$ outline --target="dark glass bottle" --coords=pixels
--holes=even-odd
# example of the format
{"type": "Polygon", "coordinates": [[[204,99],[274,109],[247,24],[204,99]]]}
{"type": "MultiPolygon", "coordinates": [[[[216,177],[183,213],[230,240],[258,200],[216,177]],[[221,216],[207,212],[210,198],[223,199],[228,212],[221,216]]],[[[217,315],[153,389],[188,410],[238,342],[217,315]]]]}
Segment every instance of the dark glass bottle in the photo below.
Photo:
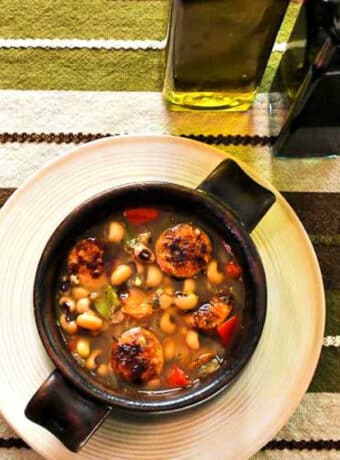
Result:
{"type": "Polygon", "coordinates": [[[261,80],[278,31],[290,0],[173,0],[168,42],[166,74],[164,88],[164,95],[167,101],[181,108],[193,108],[237,110],[247,110],[252,103],[261,80]]]}
{"type": "Polygon", "coordinates": [[[301,157],[308,156],[327,156],[340,154],[340,0],[306,0],[300,13],[291,38],[275,79],[275,90],[286,93],[291,101],[289,112],[284,126],[275,143],[273,150],[276,155],[301,157]],[[303,44],[300,48],[293,44],[303,44]]]}

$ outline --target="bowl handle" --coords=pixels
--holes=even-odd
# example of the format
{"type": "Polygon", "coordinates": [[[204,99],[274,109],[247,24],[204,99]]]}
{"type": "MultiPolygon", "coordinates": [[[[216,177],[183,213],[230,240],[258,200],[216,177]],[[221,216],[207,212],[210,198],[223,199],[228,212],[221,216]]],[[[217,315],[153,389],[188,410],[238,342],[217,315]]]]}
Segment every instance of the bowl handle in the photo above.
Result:
{"type": "Polygon", "coordinates": [[[227,159],[220,163],[215,169],[197,188],[198,191],[210,194],[229,207],[238,218],[248,232],[251,232],[273,204],[276,198],[272,192],[260,185],[244,172],[244,170],[233,160],[227,159]]]}
{"type": "Polygon", "coordinates": [[[82,447],[110,413],[112,408],[96,402],[83,395],[69,383],[61,374],[58,370],[54,370],[34,395],[27,405],[25,411],[25,416],[32,421],[42,426],[52,433],[71,451],[76,452],[82,447]]]}

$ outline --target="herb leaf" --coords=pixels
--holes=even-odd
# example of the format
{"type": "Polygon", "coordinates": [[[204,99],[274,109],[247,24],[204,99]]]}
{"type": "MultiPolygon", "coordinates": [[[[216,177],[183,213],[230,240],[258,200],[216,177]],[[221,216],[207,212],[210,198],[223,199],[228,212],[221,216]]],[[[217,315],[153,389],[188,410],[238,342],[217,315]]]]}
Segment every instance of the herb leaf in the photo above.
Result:
{"type": "Polygon", "coordinates": [[[121,304],[119,297],[115,289],[110,285],[107,288],[106,292],[106,296],[108,303],[110,303],[114,310],[112,311],[115,311],[121,304]]]}
{"type": "Polygon", "coordinates": [[[125,226],[124,242],[127,246],[131,246],[129,245],[133,244],[133,240],[136,240],[137,234],[134,228],[128,223],[126,223],[125,226]]]}
{"type": "Polygon", "coordinates": [[[109,319],[114,312],[121,306],[120,300],[117,293],[114,288],[110,285],[108,285],[105,291],[104,296],[99,298],[95,303],[95,307],[98,313],[105,319],[109,319]]]}

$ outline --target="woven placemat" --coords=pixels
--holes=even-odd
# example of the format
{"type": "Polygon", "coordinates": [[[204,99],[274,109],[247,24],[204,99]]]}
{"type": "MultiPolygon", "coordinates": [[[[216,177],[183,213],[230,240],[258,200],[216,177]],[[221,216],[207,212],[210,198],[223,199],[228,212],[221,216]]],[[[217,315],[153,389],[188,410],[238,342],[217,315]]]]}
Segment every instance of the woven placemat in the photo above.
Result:
{"type": "MultiPolygon", "coordinates": [[[[0,205],[2,205],[22,182],[48,160],[66,152],[75,145],[109,134],[119,135],[145,133],[165,134],[170,132],[194,138],[215,145],[222,150],[230,152],[253,167],[282,191],[301,219],[312,240],[318,255],[325,282],[327,302],[327,319],[324,344],[320,361],[314,378],[298,410],[283,430],[259,453],[255,456],[254,460],[334,459],[339,458],[340,421],[338,415],[340,408],[340,317],[339,313],[340,297],[339,261],[340,219],[340,174],[339,161],[335,159],[286,160],[272,157],[270,146],[284,119],[285,103],[278,95],[259,94],[252,110],[245,114],[181,113],[168,113],[159,93],[134,92],[110,93],[86,92],[0,91],[1,108],[0,113],[0,205]],[[273,109],[269,118],[267,109],[271,100],[273,109]],[[95,106],[96,117],[92,115],[95,106]]],[[[0,421],[0,459],[38,458],[4,423],[0,421]]]]}
{"type": "MultiPolygon", "coordinates": [[[[220,113],[169,113],[163,103],[161,95],[165,59],[164,50],[169,8],[169,0],[90,0],[70,2],[59,0],[48,2],[41,0],[2,0],[0,35],[0,207],[18,186],[47,161],[66,152],[75,145],[109,135],[141,134],[145,133],[174,134],[199,140],[229,152],[249,164],[282,191],[301,219],[312,240],[320,262],[326,288],[327,316],[324,345],[316,374],[302,403],[285,428],[260,452],[254,456],[254,460],[340,459],[340,279],[339,275],[340,207],[340,162],[335,159],[286,160],[272,157],[271,146],[281,127],[286,113],[286,101],[277,95],[260,94],[269,88],[300,6],[301,0],[292,1],[278,38],[253,109],[247,113],[232,114],[220,113]]],[[[35,459],[39,458],[0,418],[0,460],[35,459]]]]}

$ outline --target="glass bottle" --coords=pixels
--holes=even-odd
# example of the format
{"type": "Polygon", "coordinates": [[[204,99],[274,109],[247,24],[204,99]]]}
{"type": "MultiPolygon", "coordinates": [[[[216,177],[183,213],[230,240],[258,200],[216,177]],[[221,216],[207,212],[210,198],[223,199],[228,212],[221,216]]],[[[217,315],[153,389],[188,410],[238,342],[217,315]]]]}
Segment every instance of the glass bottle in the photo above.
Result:
{"type": "Polygon", "coordinates": [[[252,103],[261,80],[278,31],[290,0],[173,0],[168,40],[166,72],[163,93],[166,100],[176,109],[220,109],[236,111],[247,110],[252,103]]]}
{"type": "Polygon", "coordinates": [[[276,85],[275,90],[287,94],[291,102],[285,123],[273,147],[273,154],[284,157],[296,157],[327,156],[340,155],[340,0],[305,0],[294,28],[274,81],[276,85]]]}

